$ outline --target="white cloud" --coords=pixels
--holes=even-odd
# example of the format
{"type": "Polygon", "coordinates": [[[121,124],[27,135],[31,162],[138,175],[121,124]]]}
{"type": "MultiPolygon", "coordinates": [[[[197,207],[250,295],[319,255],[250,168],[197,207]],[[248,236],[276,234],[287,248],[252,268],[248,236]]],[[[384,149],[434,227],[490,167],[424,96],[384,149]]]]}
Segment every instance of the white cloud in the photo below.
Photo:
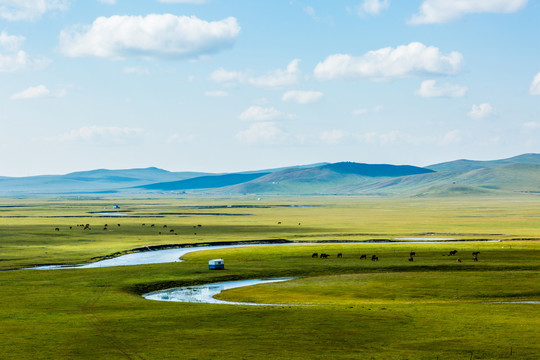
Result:
{"type": "Polygon", "coordinates": [[[293,102],[299,104],[304,104],[313,103],[319,101],[325,95],[321,92],[315,91],[289,91],[282,95],[282,101],[289,102],[293,102]]]}
{"type": "Polygon", "coordinates": [[[73,57],[93,56],[107,58],[119,59],[129,56],[137,56],[149,58],[196,58],[206,54],[214,53],[233,46],[240,29],[236,19],[231,17],[219,21],[207,22],[196,17],[178,16],[170,14],[151,14],[144,17],[140,16],[125,16],[99,17],[89,26],[78,26],[63,30],[60,34],[60,49],[63,54],[73,57]]]}
{"type": "Polygon", "coordinates": [[[445,146],[460,142],[462,138],[461,133],[459,130],[452,130],[443,135],[441,140],[440,143],[441,145],[445,146]]]}
{"type": "Polygon", "coordinates": [[[427,46],[418,42],[411,43],[393,48],[389,47],[369,52],[359,57],[355,57],[345,54],[335,54],[329,56],[315,67],[314,74],[320,80],[328,80],[342,78],[368,78],[378,80],[383,80],[395,78],[401,78],[417,74],[456,74],[462,68],[464,61],[462,54],[454,51],[446,55],[442,54],[438,48],[433,46],[427,46]]]}
{"type": "Polygon", "coordinates": [[[6,31],[2,31],[1,33],[0,31],[0,46],[3,47],[6,51],[11,52],[15,52],[19,50],[22,44],[25,40],[25,36],[8,35],[6,31]]]}
{"type": "Polygon", "coordinates": [[[250,121],[266,121],[280,119],[291,119],[295,117],[294,115],[290,114],[286,114],[277,110],[273,107],[263,107],[255,105],[251,106],[239,115],[239,120],[250,121]]]}
{"type": "Polygon", "coordinates": [[[40,58],[31,58],[24,50],[20,50],[15,53],[8,54],[6,55],[0,54],[0,72],[12,72],[25,69],[34,68],[41,68],[46,66],[50,61],[46,59],[40,58]]]}
{"type": "Polygon", "coordinates": [[[365,0],[362,4],[358,6],[358,11],[359,15],[369,14],[370,15],[375,15],[379,14],[382,10],[384,10],[388,9],[390,4],[389,0],[365,0]]]}
{"type": "Polygon", "coordinates": [[[45,86],[43,85],[39,85],[34,87],[30,87],[20,92],[16,93],[11,96],[11,99],[16,100],[29,99],[45,97],[49,96],[51,93],[49,89],[45,86]]]}
{"type": "Polygon", "coordinates": [[[346,134],[343,130],[335,129],[334,130],[323,132],[320,134],[319,139],[323,142],[327,144],[331,144],[331,145],[339,143],[345,136],[346,134]]]}
{"type": "Polygon", "coordinates": [[[149,69],[143,67],[139,67],[135,66],[136,67],[125,67],[124,69],[124,73],[126,74],[145,75],[149,75],[150,73],[149,69]]]}
{"type": "Polygon", "coordinates": [[[413,15],[409,21],[412,24],[448,23],[461,18],[466,14],[475,13],[513,13],[523,8],[527,4],[528,0],[424,0],[420,7],[418,14],[413,15]]]}
{"type": "Polygon", "coordinates": [[[423,97],[463,97],[469,89],[467,87],[453,84],[446,83],[440,86],[436,86],[436,80],[427,80],[422,82],[420,88],[414,93],[417,95],[423,97]]]}
{"type": "Polygon", "coordinates": [[[225,97],[230,96],[228,95],[230,94],[225,91],[206,91],[205,94],[205,96],[212,97],[225,97]]]}
{"type": "Polygon", "coordinates": [[[256,77],[252,77],[247,81],[252,84],[259,87],[278,87],[289,86],[297,84],[299,80],[300,74],[299,66],[300,59],[295,59],[290,62],[285,70],[278,69],[268,73],[268,74],[256,77]]]}
{"type": "Polygon", "coordinates": [[[100,2],[108,5],[112,5],[116,4],[116,0],[97,0],[100,2]]]}
{"type": "Polygon", "coordinates": [[[221,83],[228,86],[236,85],[245,83],[264,88],[279,88],[294,85],[298,83],[301,75],[299,68],[300,59],[295,59],[290,62],[285,70],[279,69],[271,71],[264,75],[254,76],[249,75],[248,72],[232,71],[226,70],[222,68],[216,70],[210,75],[210,79],[215,82],[221,83]]]}
{"type": "Polygon", "coordinates": [[[69,3],[68,0],[0,0],[0,17],[9,21],[32,20],[39,18],[46,12],[56,10],[63,10],[67,9],[69,3]]]}
{"type": "Polygon", "coordinates": [[[473,105],[471,110],[468,112],[468,116],[472,118],[478,119],[487,117],[494,114],[495,113],[493,107],[488,103],[483,103],[479,105],[473,105]]]}
{"type": "Polygon", "coordinates": [[[238,83],[242,83],[245,79],[244,73],[236,71],[229,71],[221,68],[211,72],[210,79],[215,82],[220,83],[227,85],[235,85],[238,83]]]}
{"type": "Polygon", "coordinates": [[[537,73],[532,82],[530,87],[529,92],[532,95],[540,95],[540,73],[537,73]]]}
{"type": "Polygon", "coordinates": [[[135,128],[106,127],[93,125],[94,126],[86,126],[57,136],[54,140],[62,142],[85,142],[106,145],[124,145],[141,141],[144,134],[143,129],[135,128]]]}
{"type": "Polygon", "coordinates": [[[62,89],[55,92],[51,92],[45,85],[37,85],[39,86],[30,87],[24,90],[14,94],[10,98],[13,100],[23,100],[49,97],[60,98],[64,97],[67,93],[66,89],[62,89]]]}
{"type": "Polygon", "coordinates": [[[238,132],[236,136],[236,140],[250,144],[277,145],[282,144],[288,141],[289,135],[284,131],[274,122],[258,122],[250,125],[248,129],[238,132]]]}
{"type": "Polygon", "coordinates": [[[526,129],[532,130],[535,129],[540,129],[540,123],[538,122],[527,122],[523,124],[523,127],[526,129]]]}

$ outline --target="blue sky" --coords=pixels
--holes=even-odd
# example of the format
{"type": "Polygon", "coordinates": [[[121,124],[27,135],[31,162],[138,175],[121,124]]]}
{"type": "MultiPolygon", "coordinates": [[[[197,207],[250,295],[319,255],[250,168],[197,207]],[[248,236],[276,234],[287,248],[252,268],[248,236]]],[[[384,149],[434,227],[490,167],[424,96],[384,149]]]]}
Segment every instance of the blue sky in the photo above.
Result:
{"type": "Polygon", "coordinates": [[[460,158],[493,159],[540,151],[540,0],[379,0],[331,1],[285,0],[281,1],[213,0],[0,0],[0,143],[1,157],[0,176],[19,176],[60,173],[101,168],[113,169],[156,166],[172,171],[231,172],[319,162],[354,161],[358,162],[426,165],[460,158]]]}

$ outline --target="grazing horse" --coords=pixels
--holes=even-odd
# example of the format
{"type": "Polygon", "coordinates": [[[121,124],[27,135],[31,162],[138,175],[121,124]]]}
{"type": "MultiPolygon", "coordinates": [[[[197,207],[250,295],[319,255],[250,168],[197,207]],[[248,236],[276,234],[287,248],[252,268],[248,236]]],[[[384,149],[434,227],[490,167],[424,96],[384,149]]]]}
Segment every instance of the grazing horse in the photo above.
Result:
{"type": "Polygon", "coordinates": [[[313,253],[311,257],[314,258],[318,258],[318,253],[313,253]]]}
{"type": "Polygon", "coordinates": [[[449,252],[448,256],[451,256],[456,255],[457,251],[458,250],[453,250],[449,252]]]}
{"type": "Polygon", "coordinates": [[[151,225],[150,227],[154,227],[156,225],[152,224],[151,225]]]}
{"type": "Polygon", "coordinates": [[[473,261],[477,262],[478,261],[478,257],[476,256],[477,255],[473,256],[473,261]]]}
{"type": "Polygon", "coordinates": [[[378,261],[379,260],[378,256],[374,255],[373,254],[371,260],[374,261],[378,261]]]}
{"type": "Polygon", "coordinates": [[[367,259],[367,255],[366,254],[362,254],[360,258],[361,259],[367,259]]]}
{"type": "Polygon", "coordinates": [[[173,233],[174,231],[174,229],[170,229],[170,232],[173,233]]]}
{"type": "Polygon", "coordinates": [[[416,256],[415,252],[411,251],[410,253],[410,257],[416,256]]]}
{"type": "Polygon", "coordinates": [[[477,257],[480,252],[481,251],[475,251],[477,252],[472,252],[472,255],[476,257],[476,255],[477,257]]]}
{"type": "Polygon", "coordinates": [[[408,260],[410,262],[414,261],[414,259],[411,255],[408,260]]]}
{"type": "Polygon", "coordinates": [[[337,258],[342,258],[342,253],[338,253],[337,256],[337,258]]]}
{"type": "Polygon", "coordinates": [[[55,231],[59,231],[60,229],[59,228],[55,228],[55,231]]]}
{"type": "Polygon", "coordinates": [[[329,257],[329,254],[323,253],[321,253],[320,256],[320,258],[324,258],[325,259],[329,257]]]}

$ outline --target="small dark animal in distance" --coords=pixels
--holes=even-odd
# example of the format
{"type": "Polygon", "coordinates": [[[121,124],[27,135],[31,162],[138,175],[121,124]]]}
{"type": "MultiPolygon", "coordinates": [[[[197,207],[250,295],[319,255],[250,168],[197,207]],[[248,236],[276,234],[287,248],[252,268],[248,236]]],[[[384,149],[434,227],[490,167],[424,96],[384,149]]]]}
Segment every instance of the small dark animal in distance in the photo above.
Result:
{"type": "Polygon", "coordinates": [[[281,221],[277,223],[277,224],[281,224],[281,221]]]}
{"type": "Polygon", "coordinates": [[[461,263],[463,261],[459,258],[457,258],[457,262],[461,263]]]}
{"type": "Polygon", "coordinates": [[[409,261],[411,262],[415,260],[414,259],[411,255],[408,260],[409,261]]]}
{"type": "Polygon", "coordinates": [[[479,251],[475,251],[477,252],[472,252],[473,257],[474,256],[479,256],[477,255],[481,252],[479,251]]]}
{"type": "Polygon", "coordinates": [[[173,233],[174,231],[174,229],[171,229],[170,232],[173,233]]]}
{"type": "Polygon", "coordinates": [[[360,257],[360,259],[367,259],[367,254],[362,254],[360,257]]]}
{"type": "Polygon", "coordinates": [[[153,225],[152,223],[150,227],[155,227],[154,223],[153,225]]]}
{"type": "Polygon", "coordinates": [[[120,227],[120,224],[117,224],[118,227],[120,227]]]}
{"type": "Polygon", "coordinates": [[[202,225],[200,224],[198,224],[197,227],[202,227],[202,225]]]}
{"type": "Polygon", "coordinates": [[[457,250],[453,250],[449,252],[448,256],[452,256],[457,254],[458,251],[457,250]]]}
{"type": "Polygon", "coordinates": [[[379,259],[377,255],[372,255],[372,256],[371,260],[374,261],[378,261],[379,259]]]}
{"type": "Polygon", "coordinates": [[[167,225],[163,225],[163,228],[167,228],[167,225]]]}
{"type": "Polygon", "coordinates": [[[325,253],[321,253],[320,256],[320,258],[324,258],[325,259],[329,257],[330,255],[325,253]]]}
{"type": "Polygon", "coordinates": [[[477,262],[478,261],[478,257],[477,256],[473,256],[473,261],[477,262]]]}
{"type": "Polygon", "coordinates": [[[55,228],[55,231],[59,231],[60,229],[59,228],[55,228]]]}
{"type": "Polygon", "coordinates": [[[145,226],[147,224],[143,223],[142,222],[142,226],[145,226]]]}
{"type": "Polygon", "coordinates": [[[318,253],[313,253],[311,257],[313,258],[317,258],[318,257],[318,253]]]}
{"type": "Polygon", "coordinates": [[[337,258],[342,258],[343,257],[342,253],[338,253],[337,256],[337,258]]]}
{"type": "Polygon", "coordinates": [[[412,251],[410,253],[410,257],[416,256],[416,253],[412,251]]]}

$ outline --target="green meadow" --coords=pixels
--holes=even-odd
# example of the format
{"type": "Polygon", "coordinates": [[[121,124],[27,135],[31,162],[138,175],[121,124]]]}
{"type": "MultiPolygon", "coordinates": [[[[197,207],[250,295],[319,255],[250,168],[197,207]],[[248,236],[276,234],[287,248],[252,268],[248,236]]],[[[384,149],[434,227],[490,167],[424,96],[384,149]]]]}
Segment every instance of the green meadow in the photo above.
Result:
{"type": "Polygon", "coordinates": [[[540,304],[518,303],[525,301],[540,301],[540,198],[531,196],[501,198],[399,198],[347,197],[244,197],[134,198],[78,197],[1,199],[0,204],[0,323],[0,359],[426,359],[539,359],[540,304]],[[78,264],[148,246],[197,244],[280,239],[297,242],[332,242],[328,244],[278,245],[202,251],[188,254],[181,263],[86,269],[13,271],[21,268],[47,264],[78,264]],[[176,303],[144,300],[142,293],[174,287],[233,280],[293,276],[293,281],[233,289],[219,295],[219,299],[277,305],[260,306],[176,303]],[[468,240],[454,243],[387,243],[392,240],[417,237],[468,240]],[[226,270],[208,271],[208,259],[224,257],[226,270]],[[331,254],[328,259],[312,258],[314,252],[331,254]],[[410,251],[417,252],[413,262],[408,260],[410,251]],[[474,251],[480,251],[477,262],[472,259],[474,251]],[[456,256],[447,256],[451,250],[457,250],[456,256]],[[380,261],[368,260],[376,254],[380,261]]]}

